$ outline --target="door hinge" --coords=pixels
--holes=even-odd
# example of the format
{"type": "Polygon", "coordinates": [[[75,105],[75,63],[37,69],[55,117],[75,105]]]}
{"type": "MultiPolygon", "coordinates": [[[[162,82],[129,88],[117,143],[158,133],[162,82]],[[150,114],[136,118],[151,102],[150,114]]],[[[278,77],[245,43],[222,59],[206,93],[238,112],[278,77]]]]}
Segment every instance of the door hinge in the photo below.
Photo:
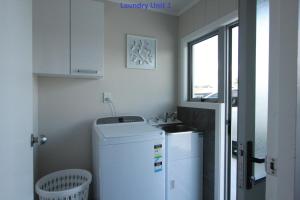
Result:
{"type": "Polygon", "coordinates": [[[277,176],[277,160],[275,158],[271,158],[267,156],[266,159],[265,165],[266,173],[269,175],[273,176],[277,176]]]}

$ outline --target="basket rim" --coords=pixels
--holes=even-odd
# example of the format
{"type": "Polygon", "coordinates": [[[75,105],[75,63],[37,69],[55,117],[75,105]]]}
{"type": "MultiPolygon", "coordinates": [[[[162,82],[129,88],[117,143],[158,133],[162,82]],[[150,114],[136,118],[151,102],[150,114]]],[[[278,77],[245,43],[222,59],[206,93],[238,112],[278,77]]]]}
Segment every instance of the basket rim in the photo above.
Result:
{"type": "Polygon", "coordinates": [[[76,193],[81,190],[88,188],[92,180],[92,176],[90,172],[88,170],[82,169],[65,169],[67,170],[62,170],[56,171],[46,175],[39,179],[35,185],[35,189],[37,194],[41,196],[50,197],[60,196],[65,195],[63,196],[74,194],[72,193],[76,193]],[[88,180],[82,184],[71,189],[59,191],[48,191],[40,189],[39,184],[45,179],[51,176],[64,173],[65,172],[83,172],[87,176],[88,180]]]}

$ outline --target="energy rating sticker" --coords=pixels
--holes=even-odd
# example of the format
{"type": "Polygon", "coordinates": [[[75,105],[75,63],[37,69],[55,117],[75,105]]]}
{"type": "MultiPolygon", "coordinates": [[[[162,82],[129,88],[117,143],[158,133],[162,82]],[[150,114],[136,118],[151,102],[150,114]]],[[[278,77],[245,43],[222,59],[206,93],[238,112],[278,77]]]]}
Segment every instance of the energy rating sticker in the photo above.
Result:
{"type": "Polygon", "coordinates": [[[162,144],[157,144],[159,145],[154,145],[154,171],[155,173],[159,172],[163,170],[162,153],[162,144]]]}
{"type": "Polygon", "coordinates": [[[154,172],[158,172],[162,171],[162,162],[155,162],[154,165],[154,172]]]}

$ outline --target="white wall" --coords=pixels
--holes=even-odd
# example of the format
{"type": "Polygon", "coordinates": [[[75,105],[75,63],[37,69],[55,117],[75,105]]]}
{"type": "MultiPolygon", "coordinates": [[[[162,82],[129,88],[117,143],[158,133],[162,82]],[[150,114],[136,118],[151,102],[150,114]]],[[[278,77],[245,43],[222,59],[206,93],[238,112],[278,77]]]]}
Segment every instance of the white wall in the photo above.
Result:
{"type": "Polygon", "coordinates": [[[137,10],[132,10],[120,9],[119,4],[109,3],[105,2],[105,53],[104,80],[98,80],[74,79],[58,78],[38,78],[38,121],[39,133],[48,135],[48,143],[39,148],[38,163],[39,161],[39,176],[43,175],[51,171],[67,168],[82,168],[91,169],[91,129],[92,121],[96,118],[110,114],[110,110],[108,105],[102,103],[102,92],[111,92],[118,113],[125,114],[135,114],[147,117],[155,116],[166,111],[171,111],[176,109],[177,101],[177,60],[177,41],[178,19],[177,17],[165,15],[159,13],[137,10]],[[157,61],[158,65],[156,70],[144,70],[126,69],[126,53],[125,51],[126,33],[140,35],[155,37],[157,40],[157,61]]]}
{"type": "Polygon", "coordinates": [[[297,72],[298,16],[298,1],[292,0],[270,0],[270,45],[269,92],[269,105],[268,134],[268,157],[275,158],[278,164],[277,176],[267,176],[267,200],[294,200],[295,158],[296,118],[297,102],[297,72]]]}
{"type": "Polygon", "coordinates": [[[181,37],[186,35],[201,28],[222,17],[238,9],[238,0],[200,0],[198,4],[197,4],[189,10],[179,17],[179,36],[181,37]]]}

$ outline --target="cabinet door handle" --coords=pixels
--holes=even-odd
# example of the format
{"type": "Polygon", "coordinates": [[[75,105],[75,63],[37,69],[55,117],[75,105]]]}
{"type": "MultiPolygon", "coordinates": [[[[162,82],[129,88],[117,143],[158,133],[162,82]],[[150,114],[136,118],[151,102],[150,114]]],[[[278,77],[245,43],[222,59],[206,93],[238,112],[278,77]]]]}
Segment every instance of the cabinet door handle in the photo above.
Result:
{"type": "Polygon", "coordinates": [[[84,69],[77,69],[76,71],[77,73],[92,74],[98,74],[98,70],[84,69]]]}
{"type": "Polygon", "coordinates": [[[175,180],[171,180],[170,184],[170,188],[171,190],[175,189],[175,180]]]}

